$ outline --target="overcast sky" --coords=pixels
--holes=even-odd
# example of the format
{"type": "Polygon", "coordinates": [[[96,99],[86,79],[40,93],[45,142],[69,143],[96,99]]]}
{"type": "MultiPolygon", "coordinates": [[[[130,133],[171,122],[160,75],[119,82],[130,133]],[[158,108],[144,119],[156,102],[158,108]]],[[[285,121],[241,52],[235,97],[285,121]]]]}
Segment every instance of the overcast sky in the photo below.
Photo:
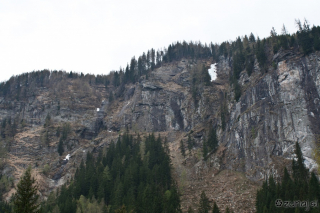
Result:
{"type": "Polygon", "coordinates": [[[11,76],[35,70],[47,69],[52,70],[62,70],[96,74],[107,74],[112,70],[118,70],[120,66],[124,68],[133,56],[138,56],[152,48],[156,50],[166,47],[171,43],[177,41],[200,41],[204,43],[220,43],[227,40],[233,40],[238,36],[248,35],[252,32],[262,38],[268,36],[273,26],[279,33],[284,23],[289,32],[293,34],[296,30],[294,19],[306,19],[313,25],[320,25],[320,0],[297,1],[293,0],[271,0],[267,1],[249,0],[244,1],[236,0],[191,0],[163,0],[159,1],[145,0],[121,0],[117,1],[103,0],[0,0],[0,81],[8,80],[11,76]]]}

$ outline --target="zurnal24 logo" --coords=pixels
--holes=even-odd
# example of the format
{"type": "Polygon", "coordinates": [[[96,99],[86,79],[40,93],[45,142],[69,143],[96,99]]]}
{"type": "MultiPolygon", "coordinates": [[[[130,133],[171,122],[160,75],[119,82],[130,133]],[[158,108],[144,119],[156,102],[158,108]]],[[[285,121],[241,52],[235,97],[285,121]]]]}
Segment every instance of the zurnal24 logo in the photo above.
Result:
{"type": "Polygon", "coordinates": [[[310,210],[310,208],[313,208],[318,207],[318,202],[317,200],[313,201],[298,201],[300,200],[292,201],[282,201],[281,199],[277,199],[275,202],[275,206],[277,207],[292,208],[305,208],[306,211],[310,210]]]}

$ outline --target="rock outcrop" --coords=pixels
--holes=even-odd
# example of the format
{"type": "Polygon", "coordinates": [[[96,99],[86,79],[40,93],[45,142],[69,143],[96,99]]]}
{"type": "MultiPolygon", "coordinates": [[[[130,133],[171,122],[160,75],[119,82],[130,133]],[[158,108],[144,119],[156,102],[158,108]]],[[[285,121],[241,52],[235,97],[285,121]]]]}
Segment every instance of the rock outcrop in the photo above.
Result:
{"type": "MultiPolygon", "coordinates": [[[[8,151],[7,163],[1,173],[15,178],[16,182],[26,166],[32,165],[48,185],[43,186],[43,195],[47,196],[48,192],[66,182],[74,174],[75,170],[88,151],[95,151],[108,146],[109,142],[116,139],[119,133],[128,130],[133,133],[147,134],[153,132],[159,132],[169,140],[175,176],[180,184],[181,173],[185,168],[192,177],[199,171],[210,170],[204,174],[214,174],[226,169],[244,173],[247,178],[258,183],[271,173],[276,177],[282,174],[283,166],[290,162],[293,157],[294,143],[299,142],[305,158],[305,163],[311,171],[317,167],[312,151],[316,146],[315,141],[320,131],[319,105],[320,101],[320,53],[316,52],[306,56],[300,55],[290,50],[278,52],[272,59],[276,66],[263,73],[255,60],[254,71],[250,77],[245,70],[240,74],[239,82],[242,89],[242,95],[237,103],[234,99],[234,92],[229,80],[232,69],[232,59],[221,56],[217,66],[217,79],[208,86],[200,85],[196,96],[193,95],[192,68],[200,64],[207,66],[215,62],[210,59],[204,60],[184,60],[165,64],[151,72],[147,77],[143,76],[134,84],[121,85],[117,88],[110,86],[95,86],[84,84],[78,79],[68,79],[54,85],[43,86],[25,99],[20,101],[0,96],[0,121],[8,118],[17,119],[19,131],[15,134],[11,142],[7,144],[8,151]],[[201,148],[212,125],[217,131],[219,142],[219,152],[209,154],[208,160],[204,161],[201,154],[201,148]],[[196,143],[186,159],[182,158],[179,148],[180,140],[186,141],[189,134],[196,143]],[[65,151],[61,157],[57,151],[61,131],[65,123],[70,123],[70,132],[62,145],[65,151]],[[43,172],[44,166],[49,165],[51,170],[43,172]],[[67,161],[63,160],[68,153],[72,157],[67,161]],[[225,110],[225,121],[221,117],[222,110],[225,110]],[[50,124],[46,124],[48,114],[51,118],[50,124]],[[115,95],[115,99],[110,98],[111,93],[115,95]]],[[[53,81],[49,76],[48,82],[53,81]]]]}
{"type": "MultiPolygon", "coordinates": [[[[221,134],[221,141],[227,148],[225,155],[227,160],[223,167],[240,171],[245,172],[250,179],[257,180],[261,180],[267,175],[272,174],[276,175],[282,174],[282,170],[276,169],[287,159],[292,161],[295,142],[299,142],[305,159],[305,163],[311,170],[317,167],[316,163],[313,159],[312,151],[315,147],[316,136],[319,134],[319,86],[320,56],[318,52],[307,56],[296,55],[289,51],[283,53],[281,52],[273,58],[277,61],[277,67],[275,70],[271,69],[266,73],[262,75],[253,74],[246,83],[242,85],[245,90],[238,103],[234,103],[230,105],[230,116],[227,125],[226,131],[221,134]]],[[[257,68],[255,72],[260,72],[257,68]]]]}

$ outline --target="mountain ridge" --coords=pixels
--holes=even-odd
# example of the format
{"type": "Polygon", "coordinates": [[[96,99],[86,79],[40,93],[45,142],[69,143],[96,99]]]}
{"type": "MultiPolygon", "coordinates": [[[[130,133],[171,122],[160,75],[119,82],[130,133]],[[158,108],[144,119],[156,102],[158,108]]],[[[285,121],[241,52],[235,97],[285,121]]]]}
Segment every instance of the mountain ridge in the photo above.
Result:
{"type": "MultiPolygon", "coordinates": [[[[77,167],[88,152],[104,149],[121,134],[128,130],[133,135],[140,133],[145,135],[152,132],[160,133],[168,139],[173,167],[172,172],[182,192],[188,182],[187,193],[182,194],[183,211],[190,203],[196,207],[196,196],[194,187],[201,182],[192,182],[193,178],[199,181],[203,177],[210,182],[209,178],[229,171],[233,174],[241,171],[245,176],[244,182],[253,186],[272,174],[276,179],[280,179],[285,165],[289,165],[295,141],[299,141],[309,168],[315,170],[317,165],[312,150],[318,146],[316,138],[319,131],[319,103],[320,85],[319,80],[320,54],[317,50],[316,42],[320,34],[319,26],[308,30],[303,28],[295,34],[275,36],[262,40],[249,37],[237,40],[231,43],[225,42],[220,45],[205,46],[183,43],[171,44],[158,62],[152,49],[147,55],[131,60],[130,66],[105,76],[84,75],[80,73],[47,70],[29,73],[14,77],[0,85],[1,98],[0,107],[2,146],[9,153],[2,165],[2,175],[12,178],[11,182],[15,184],[28,163],[32,165],[43,183],[41,193],[45,198],[53,190],[67,182],[71,179],[77,167]],[[203,155],[212,126],[217,133],[219,145],[216,149],[209,150],[208,155],[203,155]],[[186,158],[181,155],[180,141],[187,143],[189,136],[195,141],[186,158]],[[217,79],[212,82],[208,76],[208,69],[212,63],[217,63],[217,79]],[[307,40],[301,34],[313,35],[313,50],[301,41],[307,40]],[[62,160],[68,154],[72,155],[68,162],[62,160]],[[59,145],[62,151],[60,156],[58,150],[59,145]]],[[[222,199],[214,198],[223,207],[229,206],[235,209],[239,205],[226,202],[227,197],[222,199]]],[[[243,212],[254,211],[254,206],[249,207],[242,206],[243,212]]],[[[213,196],[214,192],[209,187],[203,189],[213,196]]],[[[253,205],[252,190],[247,196],[253,205]]],[[[247,197],[241,192],[239,196],[247,197]]],[[[233,197],[233,203],[238,199],[233,197]]]]}

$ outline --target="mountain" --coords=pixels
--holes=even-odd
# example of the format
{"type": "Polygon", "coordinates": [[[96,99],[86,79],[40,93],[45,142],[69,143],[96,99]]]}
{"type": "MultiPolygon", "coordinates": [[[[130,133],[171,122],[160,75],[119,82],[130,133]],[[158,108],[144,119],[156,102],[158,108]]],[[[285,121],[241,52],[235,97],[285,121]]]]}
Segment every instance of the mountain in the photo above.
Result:
{"type": "Polygon", "coordinates": [[[138,134],[143,138],[153,133],[167,139],[172,165],[172,176],[177,181],[181,197],[182,210],[186,211],[189,205],[196,209],[202,190],[206,191],[210,201],[216,201],[219,207],[224,210],[228,206],[240,213],[255,210],[255,195],[263,180],[271,174],[277,180],[281,179],[284,167],[289,167],[293,157],[295,142],[300,144],[306,166],[311,170],[316,171],[317,167],[319,123],[320,65],[320,28],[302,24],[295,34],[270,35],[271,37],[261,40],[252,35],[237,39],[233,42],[205,45],[198,43],[173,43],[163,52],[156,52],[152,49],[138,58],[133,57],[129,65],[125,69],[98,76],[71,72],[42,70],[15,76],[0,85],[1,155],[1,180],[0,191],[7,200],[15,190],[11,185],[16,185],[25,169],[30,165],[39,184],[41,196],[46,199],[52,191],[72,180],[76,171],[89,152],[97,156],[100,151],[106,152],[112,141],[117,141],[119,135],[127,133],[136,138],[138,134]],[[217,78],[211,82],[208,70],[214,63],[216,67],[217,78]]]}

